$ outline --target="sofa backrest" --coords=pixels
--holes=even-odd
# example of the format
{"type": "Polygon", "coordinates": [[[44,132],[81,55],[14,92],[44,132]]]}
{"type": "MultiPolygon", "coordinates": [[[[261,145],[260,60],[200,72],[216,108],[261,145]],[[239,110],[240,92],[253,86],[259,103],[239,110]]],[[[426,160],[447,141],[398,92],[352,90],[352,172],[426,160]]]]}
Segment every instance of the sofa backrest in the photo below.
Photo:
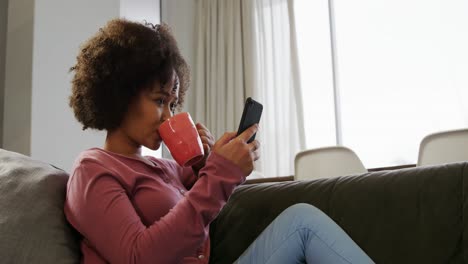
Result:
{"type": "Polygon", "coordinates": [[[20,264],[25,263],[80,263],[79,237],[66,221],[63,210],[68,174],[48,164],[34,160],[26,156],[0,149],[0,262],[20,264]]]}

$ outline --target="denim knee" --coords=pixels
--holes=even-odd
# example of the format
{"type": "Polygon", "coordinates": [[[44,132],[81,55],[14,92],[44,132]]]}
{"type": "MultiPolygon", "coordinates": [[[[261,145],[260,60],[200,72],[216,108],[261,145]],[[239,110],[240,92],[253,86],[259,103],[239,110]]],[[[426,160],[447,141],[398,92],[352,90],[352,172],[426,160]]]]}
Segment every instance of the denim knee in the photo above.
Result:
{"type": "Polygon", "coordinates": [[[304,203],[297,203],[285,209],[284,212],[288,214],[300,216],[315,215],[319,215],[324,213],[321,210],[314,206],[310,204],[304,203]]]}
{"type": "Polygon", "coordinates": [[[283,212],[287,218],[289,218],[292,225],[294,222],[297,228],[310,228],[314,229],[320,222],[327,221],[328,216],[315,206],[305,203],[297,203],[285,209],[283,212]]]}

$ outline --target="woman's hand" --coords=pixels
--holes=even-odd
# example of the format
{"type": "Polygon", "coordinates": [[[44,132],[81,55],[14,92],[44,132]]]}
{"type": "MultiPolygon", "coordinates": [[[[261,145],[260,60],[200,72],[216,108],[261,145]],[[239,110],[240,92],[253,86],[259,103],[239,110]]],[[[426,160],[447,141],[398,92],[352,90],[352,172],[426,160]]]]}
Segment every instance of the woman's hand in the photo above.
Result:
{"type": "Polygon", "coordinates": [[[204,156],[202,160],[196,164],[192,166],[192,168],[196,173],[198,175],[199,170],[205,166],[206,160],[213,147],[215,141],[213,136],[209,130],[202,124],[197,122],[196,127],[199,135],[201,139],[204,151],[204,156]]]}
{"type": "Polygon", "coordinates": [[[231,161],[239,167],[240,167],[244,174],[246,176],[250,174],[254,168],[254,161],[258,160],[260,156],[258,149],[261,144],[256,140],[250,143],[246,143],[258,130],[258,125],[256,124],[247,129],[243,133],[236,137],[236,132],[227,132],[213,145],[212,151],[218,154],[231,161]]]}

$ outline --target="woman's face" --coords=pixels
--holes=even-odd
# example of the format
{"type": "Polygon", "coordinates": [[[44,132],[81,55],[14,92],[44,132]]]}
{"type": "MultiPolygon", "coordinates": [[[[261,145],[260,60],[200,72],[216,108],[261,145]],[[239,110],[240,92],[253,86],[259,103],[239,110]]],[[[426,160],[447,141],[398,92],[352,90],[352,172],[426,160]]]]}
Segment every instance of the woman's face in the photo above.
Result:
{"type": "Polygon", "coordinates": [[[155,150],[159,148],[162,141],[158,131],[161,124],[163,122],[173,115],[178,103],[179,85],[177,75],[174,73],[172,77],[163,87],[159,81],[154,82],[152,86],[148,89],[143,90],[137,98],[131,103],[127,112],[119,129],[121,129],[131,142],[135,144],[137,147],[144,146],[150,149],[155,150]]]}

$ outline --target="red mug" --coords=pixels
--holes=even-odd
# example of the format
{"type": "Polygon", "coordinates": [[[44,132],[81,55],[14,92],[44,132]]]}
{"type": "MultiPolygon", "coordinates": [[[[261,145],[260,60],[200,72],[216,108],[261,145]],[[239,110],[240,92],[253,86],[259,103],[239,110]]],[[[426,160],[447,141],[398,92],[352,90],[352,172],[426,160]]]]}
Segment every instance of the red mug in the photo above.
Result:
{"type": "Polygon", "coordinates": [[[204,152],[202,143],[196,127],[189,113],[187,112],[183,112],[173,116],[162,123],[159,128],[159,133],[164,143],[167,147],[173,157],[179,165],[188,167],[198,163],[204,156],[204,152]]]}

